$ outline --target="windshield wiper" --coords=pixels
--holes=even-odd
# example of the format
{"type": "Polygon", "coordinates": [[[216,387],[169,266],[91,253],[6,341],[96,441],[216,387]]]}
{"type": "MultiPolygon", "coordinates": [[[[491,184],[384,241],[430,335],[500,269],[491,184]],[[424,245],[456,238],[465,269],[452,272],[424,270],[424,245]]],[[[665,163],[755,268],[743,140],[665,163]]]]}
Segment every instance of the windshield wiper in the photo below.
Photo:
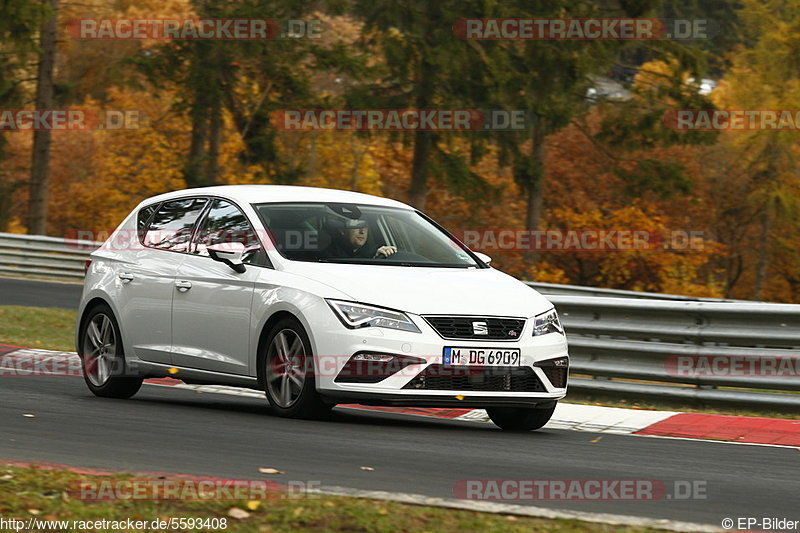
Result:
{"type": "Polygon", "coordinates": [[[403,261],[395,262],[379,260],[369,262],[361,261],[353,261],[347,258],[319,258],[312,261],[320,263],[342,264],[361,265],[374,266],[372,265],[387,266],[418,267],[431,268],[455,268],[459,269],[476,268],[476,265],[462,265],[439,263],[433,263],[411,262],[403,261]]]}

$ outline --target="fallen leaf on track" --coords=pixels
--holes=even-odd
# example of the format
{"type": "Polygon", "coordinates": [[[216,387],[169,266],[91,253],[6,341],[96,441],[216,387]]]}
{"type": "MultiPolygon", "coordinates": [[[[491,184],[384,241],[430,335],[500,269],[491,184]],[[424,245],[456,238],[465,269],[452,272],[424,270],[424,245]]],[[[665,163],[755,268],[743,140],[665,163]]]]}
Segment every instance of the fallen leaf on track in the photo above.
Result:
{"type": "Polygon", "coordinates": [[[232,507],[228,512],[228,516],[235,519],[242,520],[250,517],[250,513],[244,510],[237,507],[232,507]]]}

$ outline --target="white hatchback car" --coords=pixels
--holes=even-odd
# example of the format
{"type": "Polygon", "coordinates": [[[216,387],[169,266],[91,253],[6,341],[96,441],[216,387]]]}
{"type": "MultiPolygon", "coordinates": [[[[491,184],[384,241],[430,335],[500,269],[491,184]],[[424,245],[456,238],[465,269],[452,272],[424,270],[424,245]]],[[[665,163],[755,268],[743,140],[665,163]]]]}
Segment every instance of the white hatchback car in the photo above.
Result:
{"type": "Polygon", "coordinates": [[[89,389],[98,396],[126,398],[138,392],[144,378],[171,376],[188,383],[233,385],[263,390],[275,413],[287,417],[321,416],[338,403],[401,406],[485,408],[493,421],[503,429],[528,430],[543,427],[566,392],[569,359],[564,332],[551,302],[525,284],[488,266],[489,257],[473,252],[421,212],[397,201],[351,192],[318,188],[257,185],[213,187],[172,192],[144,200],[90,257],[78,317],[76,343],[89,389]]]}

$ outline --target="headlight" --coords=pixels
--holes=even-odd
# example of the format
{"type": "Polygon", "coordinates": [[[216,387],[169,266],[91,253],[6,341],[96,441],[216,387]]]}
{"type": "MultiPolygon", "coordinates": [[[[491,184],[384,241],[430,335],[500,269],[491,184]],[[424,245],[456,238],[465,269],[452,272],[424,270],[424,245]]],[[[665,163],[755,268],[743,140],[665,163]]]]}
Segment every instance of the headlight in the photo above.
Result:
{"type": "Polygon", "coordinates": [[[331,307],[346,327],[353,329],[367,327],[379,327],[421,333],[420,331],[407,315],[401,312],[393,311],[356,303],[333,300],[327,300],[331,307]]]}
{"type": "Polygon", "coordinates": [[[564,330],[560,323],[557,313],[555,309],[551,309],[551,310],[535,317],[533,336],[538,336],[550,333],[557,333],[564,334],[564,330]]]}

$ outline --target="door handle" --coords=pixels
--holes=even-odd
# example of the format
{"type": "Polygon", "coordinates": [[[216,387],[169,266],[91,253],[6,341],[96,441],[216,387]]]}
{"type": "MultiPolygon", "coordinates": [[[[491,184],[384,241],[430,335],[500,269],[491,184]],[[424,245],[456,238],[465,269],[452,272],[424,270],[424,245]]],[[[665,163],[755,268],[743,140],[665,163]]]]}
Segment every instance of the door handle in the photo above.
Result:
{"type": "Polygon", "coordinates": [[[133,280],[134,278],[133,274],[126,272],[121,272],[118,274],[118,278],[124,282],[129,282],[133,280]]]}
{"type": "Polygon", "coordinates": [[[178,290],[184,292],[189,290],[192,286],[191,282],[183,280],[176,282],[176,286],[178,290]]]}

